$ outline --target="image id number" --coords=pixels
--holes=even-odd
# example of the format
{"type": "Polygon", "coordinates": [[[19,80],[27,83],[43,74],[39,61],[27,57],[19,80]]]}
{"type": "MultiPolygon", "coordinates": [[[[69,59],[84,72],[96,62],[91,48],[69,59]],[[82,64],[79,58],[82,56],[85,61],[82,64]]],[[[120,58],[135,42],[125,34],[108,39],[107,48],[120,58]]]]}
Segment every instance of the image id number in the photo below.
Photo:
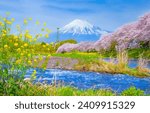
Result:
{"type": "Polygon", "coordinates": [[[95,101],[88,101],[84,102],[80,101],[78,103],[78,109],[133,109],[135,106],[135,102],[134,101],[128,102],[130,101],[111,101],[105,102],[107,101],[100,101],[102,102],[98,101],[94,102],[95,101]]]}

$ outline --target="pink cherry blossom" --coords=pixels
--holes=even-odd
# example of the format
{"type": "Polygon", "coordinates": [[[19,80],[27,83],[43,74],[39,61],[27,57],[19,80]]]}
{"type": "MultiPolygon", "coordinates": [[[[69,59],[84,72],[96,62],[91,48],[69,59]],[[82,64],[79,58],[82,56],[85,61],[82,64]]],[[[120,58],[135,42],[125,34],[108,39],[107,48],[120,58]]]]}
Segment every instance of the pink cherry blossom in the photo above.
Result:
{"type": "Polygon", "coordinates": [[[57,52],[69,52],[77,50],[78,51],[85,51],[83,52],[90,51],[94,51],[92,50],[100,51],[102,49],[108,49],[110,46],[113,40],[117,42],[116,49],[118,50],[122,50],[128,48],[136,48],[140,47],[139,41],[150,41],[150,13],[148,13],[138,19],[138,21],[124,25],[120,27],[114,32],[101,37],[99,40],[94,43],[92,42],[82,42],[78,44],[65,44],[58,48],[57,52]]]}

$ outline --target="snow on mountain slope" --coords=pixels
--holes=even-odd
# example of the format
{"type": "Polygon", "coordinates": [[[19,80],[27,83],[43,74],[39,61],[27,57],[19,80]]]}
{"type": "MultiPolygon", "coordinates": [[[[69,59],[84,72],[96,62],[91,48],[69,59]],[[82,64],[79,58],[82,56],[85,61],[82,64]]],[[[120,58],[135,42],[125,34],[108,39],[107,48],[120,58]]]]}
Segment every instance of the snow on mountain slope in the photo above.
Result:
{"type": "Polygon", "coordinates": [[[101,35],[106,34],[109,32],[104,30],[103,30],[100,28],[91,24],[86,21],[78,19],[75,20],[70,23],[66,25],[62,28],[60,29],[60,33],[66,34],[67,33],[72,33],[73,35],[77,34],[81,35],[79,34],[85,34],[92,35],[90,34],[101,35]]]}
{"type": "MultiPolygon", "coordinates": [[[[77,42],[90,41],[97,41],[99,38],[100,37],[103,35],[110,33],[111,32],[102,29],[89,23],[89,22],[78,19],[75,20],[70,23],[59,29],[59,41],[71,39],[75,39],[77,42]]],[[[44,39],[46,38],[39,40],[47,43],[52,42],[56,42],[57,32],[52,33],[50,34],[50,38],[46,39],[44,39]]]]}

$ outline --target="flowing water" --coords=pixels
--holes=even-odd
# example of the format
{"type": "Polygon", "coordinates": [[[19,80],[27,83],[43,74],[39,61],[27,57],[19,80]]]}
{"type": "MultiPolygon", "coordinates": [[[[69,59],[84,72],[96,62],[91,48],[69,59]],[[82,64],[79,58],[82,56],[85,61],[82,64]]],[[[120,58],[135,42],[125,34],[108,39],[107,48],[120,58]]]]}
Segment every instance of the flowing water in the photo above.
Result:
{"type": "MultiPolygon", "coordinates": [[[[132,86],[136,86],[135,87],[145,91],[146,94],[150,94],[150,78],[139,78],[127,75],[119,74],[98,73],[94,72],[86,72],[72,71],[56,69],[49,69],[44,71],[40,69],[36,69],[37,71],[37,77],[35,81],[36,82],[46,82],[47,84],[58,83],[63,83],[63,85],[67,85],[71,86],[76,87],[79,89],[91,89],[89,88],[96,89],[102,89],[100,88],[106,89],[110,89],[118,93],[132,86]]],[[[28,78],[29,78],[31,74],[32,74],[34,69],[29,69],[25,77],[28,78]]]]}

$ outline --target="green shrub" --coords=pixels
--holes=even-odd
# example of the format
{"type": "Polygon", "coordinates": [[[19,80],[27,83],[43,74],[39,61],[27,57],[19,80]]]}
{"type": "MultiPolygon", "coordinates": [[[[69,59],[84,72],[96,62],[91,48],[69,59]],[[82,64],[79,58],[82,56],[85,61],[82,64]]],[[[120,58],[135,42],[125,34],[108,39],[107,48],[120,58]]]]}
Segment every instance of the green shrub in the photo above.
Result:
{"type": "Polygon", "coordinates": [[[58,88],[56,92],[58,93],[55,93],[59,96],[73,96],[75,91],[77,91],[75,89],[68,86],[69,87],[62,87],[58,88]]]}
{"type": "Polygon", "coordinates": [[[123,96],[140,96],[144,95],[144,91],[141,90],[136,88],[137,87],[132,87],[128,88],[128,89],[123,91],[121,94],[123,96]]]}
{"type": "Polygon", "coordinates": [[[76,40],[72,39],[67,39],[69,40],[64,40],[56,43],[55,46],[56,51],[60,46],[66,43],[76,44],[78,42],[76,40]]]}

